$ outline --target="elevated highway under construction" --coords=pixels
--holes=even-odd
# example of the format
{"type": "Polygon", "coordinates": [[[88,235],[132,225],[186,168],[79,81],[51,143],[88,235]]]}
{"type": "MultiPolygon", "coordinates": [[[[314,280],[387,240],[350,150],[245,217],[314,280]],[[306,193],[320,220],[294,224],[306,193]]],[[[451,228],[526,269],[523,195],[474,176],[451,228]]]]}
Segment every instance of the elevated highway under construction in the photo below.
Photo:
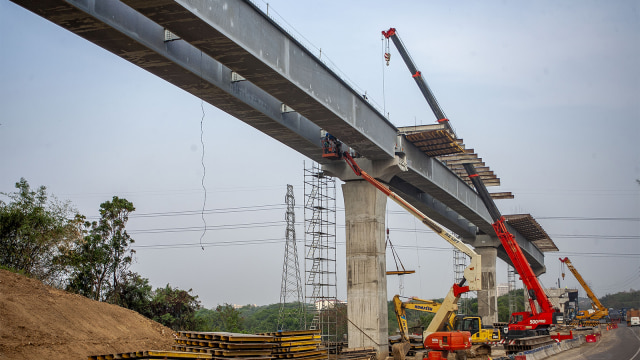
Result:
{"type": "MultiPolygon", "coordinates": [[[[482,255],[482,290],[478,292],[479,303],[488,305],[478,310],[489,324],[497,320],[495,263],[497,258],[510,262],[492,227],[492,218],[461,167],[463,163],[474,163],[487,186],[498,185],[500,180],[476,154],[442,124],[419,127],[397,128],[361,95],[270,18],[249,1],[235,0],[215,2],[202,1],[90,0],[11,0],[17,4],[97,45],[213,105],[324,166],[327,171],[345,181],[343,190],[347,222],[347,243],[354,251],[347,255],[348,283],[347,296],[350,307],[359,307],[349,316],[354,325],[366,331],[363,341],[379,347],[382,353],[387,345],[387,322],[384,233],[386,198],[361,180],[355,179],[346,165],[322,157],[322,139],[325,132],[331,133],[360,155],[358,162],[363,169],[386,184],[422,212],[453,232],[482,255]]],[[[507,215],[508,226],[537,276],[545,272],[543,251],[558,251],[551,239],[532,217],[525,215],[507,215]]],[[[496,194],[496,198],[507,197],[511,194],[496,194]]]]}

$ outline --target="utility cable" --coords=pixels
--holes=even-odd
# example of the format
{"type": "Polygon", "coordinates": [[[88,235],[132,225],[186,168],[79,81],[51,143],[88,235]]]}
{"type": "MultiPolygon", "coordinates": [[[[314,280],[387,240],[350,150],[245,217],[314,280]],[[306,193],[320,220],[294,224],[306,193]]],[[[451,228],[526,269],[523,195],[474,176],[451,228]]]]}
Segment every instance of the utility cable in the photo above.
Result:
{"type": "MultiPolygon", "coordinates": [[[[203,171],[201,180],[201,184],[204,192],[204,196],[202,208],[201,213],[201,218],[204,225],[203,231],[200,237],[200,244],[203,251],[204,251],[204,247],[202,245],[202,241],[207,231],[207,223],[204,214],[206,206],[207,198],[207,190],[205,184],[206,168],[204,160],[205,158],[205,146],[203,138],[204,131],[203,127],[205,115],[204,106],[204,101],[201,97],[201,106],[202,116],[200,120],[200,140],[202,148],[201,163],[203,171]]],[[[201,50],[200,69],[200,80],[202,86],[202,69],[203,53],[201,50]]]]}
{"type": "MultiPolygon", "coordinates": [[[[385,117],[387,116],[386,107],[385,84],[385,59],[383,56],[383,61],[381,62],[382,66],[382,86],[383,106],[383,114],[385,117]]],[[[382,50],[383,54],[387,55],[387,52],[385,52],[385,39],[383,35],[382,37],[382,50]]],[[[388,60],[387,62],[387,67],[388,65],[388,60]]]]}
{"type": "Polygon", "coordinates": [[[348,318],[346,319],[358,330],[365,336],[375,344],[375,345],[380,346],[380,344],[379,344],[373,339],[364,331],[354,323],[348,318]]]}

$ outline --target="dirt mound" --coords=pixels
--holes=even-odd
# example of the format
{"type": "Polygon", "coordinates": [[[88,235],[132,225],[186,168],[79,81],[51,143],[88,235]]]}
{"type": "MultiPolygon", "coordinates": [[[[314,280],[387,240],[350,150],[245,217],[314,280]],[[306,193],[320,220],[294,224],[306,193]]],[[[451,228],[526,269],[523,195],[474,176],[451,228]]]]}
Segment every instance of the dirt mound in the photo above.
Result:
{"type": "Polygon", "coordinates": [[[172,330],[146,318],[133,311],[116,306],[91,300],[84,297],[49,287],[35,280],[0,269],[0,360],[37,359],[85,359],[90,355],[146,350],[170,350],[175,338],[172,330]]]}

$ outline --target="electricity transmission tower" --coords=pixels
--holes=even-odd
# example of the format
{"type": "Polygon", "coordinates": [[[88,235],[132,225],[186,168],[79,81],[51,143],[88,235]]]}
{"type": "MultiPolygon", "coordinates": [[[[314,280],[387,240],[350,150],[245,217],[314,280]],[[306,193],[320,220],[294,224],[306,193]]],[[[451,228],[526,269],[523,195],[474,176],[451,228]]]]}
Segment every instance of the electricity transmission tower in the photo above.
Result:
{"type": "Polygon", "coordinates": [[[280,307],[278,321],[278,330],[299,330],[304,329],[305,324],[304,319],[304,299],[297,252],[295,229],[295,199],[292,185],[287,185],[287,193],[285,197],[287,208],[285,215],[286,221],[286,229],[285,234],[286,238],[280,297],[280,307]]]}

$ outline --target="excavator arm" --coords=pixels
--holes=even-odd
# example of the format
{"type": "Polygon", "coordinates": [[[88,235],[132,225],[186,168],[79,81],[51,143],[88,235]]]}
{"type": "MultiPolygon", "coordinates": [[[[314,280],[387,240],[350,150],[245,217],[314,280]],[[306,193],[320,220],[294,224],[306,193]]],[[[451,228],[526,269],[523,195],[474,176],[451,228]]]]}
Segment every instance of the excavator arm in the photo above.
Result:
{"type": "MultiPolygon", "coordinates": [[[[414,310],[432,313],[437,313],[442,308],[442,304],[435,301],[421,299],[414,297],[410,298],[410,302],[404,302],[401,300],[399,295],[395,295],[393,299],[394,309],[398,323],[401,337],[403,341],[409,341],[409,334],[408,325],[406,317],[406,310],[414,310]]],[[[454,318],[448,318],[444,325],[450,327],[448,328],[453,329],[453,322],[454,318]]]]}

